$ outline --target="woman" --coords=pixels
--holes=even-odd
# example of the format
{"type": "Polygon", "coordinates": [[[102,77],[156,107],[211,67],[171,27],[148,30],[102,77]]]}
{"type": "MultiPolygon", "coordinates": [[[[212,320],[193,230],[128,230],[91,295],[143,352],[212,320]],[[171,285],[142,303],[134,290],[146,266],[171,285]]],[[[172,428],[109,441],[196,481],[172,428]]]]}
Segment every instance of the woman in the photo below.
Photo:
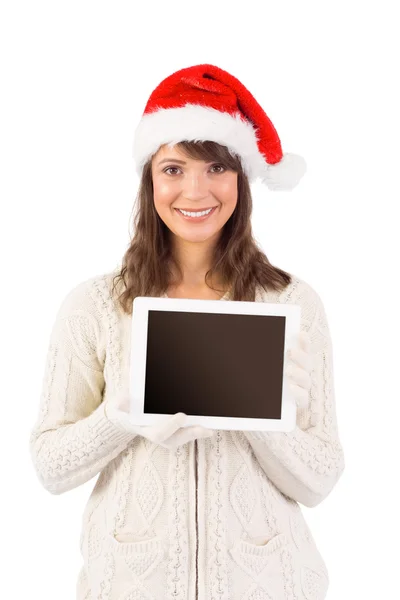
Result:
{"type": "Polygon", "coordinates": [[[292,189],[305,172],[305,162],[296,155],[282,154],[279,138],[269,118],[244,86],[229,73],[212,65],[198,65],[175,72],[153,90],[135,134],[134,157],[141,178],[134,235],[120,269],[80,283],[63,299],[51,335],[39,415],[31,437],[31,452],[40,481],[51,492],[59,495],[100,474],[84,512],[80,547],[84,561],[77,584],[77,600],[190,599],[238,600],[243,598],[323,600],[328,588],[328,572],[298,505],[316,506],[330,493],[344,469],[343,451],[338,436],[335,406],[331,339],[323,304],[316,291],[304,281],[272,265],[253,239],[251,225],[252,202],[249,184],[259,177],[271,190],[292,189]],[[296,427],[291,433],[208,430],[199,426],[183,427],[186,415],[178,413],[157,426],[140,427],[131,422],[128,412],[130,329],[133,298],[142,295],[248,301],[295,303],[301,305],[301,332],[298,345],[287,358],[287,376],[298,405],[296,427]]]}

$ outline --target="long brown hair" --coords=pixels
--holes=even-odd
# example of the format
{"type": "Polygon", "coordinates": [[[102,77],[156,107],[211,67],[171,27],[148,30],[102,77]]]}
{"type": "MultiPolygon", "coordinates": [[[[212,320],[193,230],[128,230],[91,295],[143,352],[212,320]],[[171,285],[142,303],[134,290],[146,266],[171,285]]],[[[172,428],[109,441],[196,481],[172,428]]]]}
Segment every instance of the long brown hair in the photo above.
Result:
{"type": "MultiPolygon", "coordinates": [[[[248,179],[244,173],[239,157],[230,153],[227,147],[210,141],[198,142],[184,141],[176,144],[177,148],[191,158],[217,163],[237,173],[238,199],[234,212],[224,226],[214,252],[213,263],[205,278],[206,285],[215,290],[207,281],[217,274],[220,281],[225,281],[230,291],[230,299],[236,301],[254,301],[257,286],[272,290],[281,291],[293,280],[290,274],[272,265],[253,237],[250,218],[252,213],[252,198],[248,179]]],[[[171,250],[171,232],[159,216],[155,208],[153,198],[152,166],[151,159],[144,166],[136,200],[137,206],[134,215],[135,232],[122,261],[122,265],[113,278],[113,288],[115,290],[119,281],[124,288],[117,299],[126,314],[132,314],[132,301],[137,296],[163,296],[171,282],[172,264],[182,279],[182,272],[171,250]]]]}

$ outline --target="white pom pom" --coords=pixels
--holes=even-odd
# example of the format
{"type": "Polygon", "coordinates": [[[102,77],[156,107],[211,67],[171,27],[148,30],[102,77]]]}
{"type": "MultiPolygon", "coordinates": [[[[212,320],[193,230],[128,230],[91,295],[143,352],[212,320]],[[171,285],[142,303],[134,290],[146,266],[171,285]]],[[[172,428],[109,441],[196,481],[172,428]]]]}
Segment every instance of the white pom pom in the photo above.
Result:
{"type": "Polygon", "coordinates": [[[295,154],[287,153],[286,152],[280,162],[272,165],[266,165],[266,169],[261,178],[262,183],[266,184],[269,189],[273,191],[284,191],[293,189],[298,183],[305,173],[307,169],[305,160],[300,156],[295,154]]]}

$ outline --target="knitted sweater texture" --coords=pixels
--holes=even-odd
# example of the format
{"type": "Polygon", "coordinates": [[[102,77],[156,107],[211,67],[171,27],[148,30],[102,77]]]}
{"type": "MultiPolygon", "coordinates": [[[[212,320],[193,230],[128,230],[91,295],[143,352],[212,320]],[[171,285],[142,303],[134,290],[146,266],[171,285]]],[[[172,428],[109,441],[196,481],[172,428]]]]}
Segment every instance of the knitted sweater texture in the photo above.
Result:
{"type": "MultiPolygon", "coordinates": [[[[298,504],[315,507],[330,493],[344,470],[344,456],[338,433],[335,405],[332,346],[325,310],[318,294],[309,284],[297,277],[281,292],[258,290],[255,301],[299,304],[301,308],[301,329],[309,333],[313,363],[308,407],[297,412],[296,428],[291,432],[250,432],[218,430],[213,437],[189,442],[172,451],[126,431],[107,418],[106,405],[117,394],[128,393],[131,317],[122,311],[112,290],[113,272],[94,277],[79,284],[66,295],[58,311],[52,330],[45,367],[38,417],[30,437],[31,456],[40,482],[52,494],[62,494],[99,475],[84,510],[80,546],[83,562],[77,581],[76,600],[322,600],[326,595],[329,583],[327,568],[298,504]]],[[[227,293],[220,301],[230,300],[227,293]]]]}

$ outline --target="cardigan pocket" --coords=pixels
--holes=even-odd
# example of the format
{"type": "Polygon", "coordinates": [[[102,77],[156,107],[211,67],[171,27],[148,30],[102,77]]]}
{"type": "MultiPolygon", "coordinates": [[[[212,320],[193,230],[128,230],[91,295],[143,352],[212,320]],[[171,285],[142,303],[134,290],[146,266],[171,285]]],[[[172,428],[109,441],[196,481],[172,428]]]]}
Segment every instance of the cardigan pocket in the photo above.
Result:
{"type": "MultiPolygon", "coordinates": [[[[285,567],[290,542],[285,533],[276,534],[271,540],[265,542],[266,538],[258,538],[260,543],[256,543],[238,539],[229,551],[232,558],[240,568],[240,572],[232,568],[232,598],[250,597],[254,594],[267,598],[285,598],[285,584],[284,579],[286,574],[285,567]]],[[[288,575],[290,577],[290,565],[288,575]]]]}
{"type": "MultiPolygon", "coordinates": [[[[147,588],[154,592],[154,597],[162,597],[166,586],[164,565],[165,559],[165,539],[160,536],[154,536],[146,539],[140,538],[136,533],[121,533],[108,535],[108,571],[112,574],[109,589],[109,595],[103,596],[109,600],[130,600],[134,597],[147,597],[147,588]]],[[[100,589],[107,591],[107,584],[100,589]]]]}
{"type": "Polygon", "coordinates": [[[156,536],[144,539],[129,533],[118,533],[120,534],[109,535],[109,546],[114,556],[116,561],[121,567],[121,576],[124,572],[128,578],[139,580],[144,580],[150,576],[164,558],[165,554],[163,541],[160,536],[156,536]]]}
{"type": "Polygon", "coordinates": [[[157,568],[164,559],[164,544],[162,539],[158,536],[147,539],[141,539],[133,534],[125,535],[121,534],[117,535],[107,533],[102,541],[97,536],[92,539],[93,549],[91,553],[92,559],[88,567],[88,575],[91,597],[112,600],[129,600],[135,594],[144,596],[147,578],[154,576],[155,578],[151,585],[157,587],[163,583],[157,568]]]}

